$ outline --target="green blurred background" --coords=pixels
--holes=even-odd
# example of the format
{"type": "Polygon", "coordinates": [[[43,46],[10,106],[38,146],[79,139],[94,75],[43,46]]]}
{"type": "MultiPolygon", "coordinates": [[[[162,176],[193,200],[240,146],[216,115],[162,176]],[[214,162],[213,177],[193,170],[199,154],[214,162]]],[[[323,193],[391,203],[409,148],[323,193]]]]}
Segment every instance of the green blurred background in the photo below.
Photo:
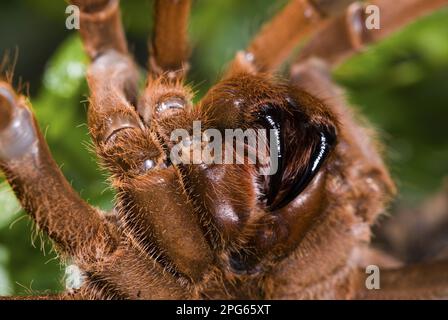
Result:
{"type": "MultiPolygon", "coordinates": [[[[417,22],[399,33],[346,62],[334,72],[334,78],[344,87],[351,102],[366,115],[379,131],[386,148],[387,159],[400,190],[398,201],[413,206],[437,189],[448,170],[448,141],[447,137],[448,97],[448,10],[445,9],[417,22]]],[[[0,4],[0,56],[18,51],[18,60],[15,70],[15,84],[21,80],[29,85],[29,91],[35,112],[56,160],[61,166],[67,178],[87,201],[103,208],[110,208],[112,195],[105,182],[105,174],[98,169],[94,155],[86,150],[89,143],[86,125],[86,100],[88,92],[84,79],[86,60],[76,33],[65,29],[65,2],[61,0],[30,0],[8,1],[2,0],[0,4]]],[[[201,95],[215,82],[236,50],[243,48],[262,23],[284,4],[285,0],[197,0],[194,5],[191,24],[191,37],[193,50],[190,80],[201,95]]],[[[63,269],[50,246],[41,235],[33,234],[32,224],[21,210],[8,186],[0,181],[0,295],[18,294],[22,295],[48,290],[52,292],[63,289],[63,269]]],[[[146,40],[151,31],[152,13],[150,0],[124,0],[122,4],[124,24],[133,53],[144,68],[147,60],[146,40]]]]}

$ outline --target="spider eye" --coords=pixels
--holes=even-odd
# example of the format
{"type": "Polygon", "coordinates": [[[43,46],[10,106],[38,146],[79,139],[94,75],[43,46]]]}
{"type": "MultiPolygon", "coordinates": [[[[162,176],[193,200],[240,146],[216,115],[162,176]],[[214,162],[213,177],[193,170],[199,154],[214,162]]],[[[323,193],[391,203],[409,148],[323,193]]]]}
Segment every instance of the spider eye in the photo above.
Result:
{"type": "Polygon", "coordinates": [[[268,129],[268,140],[276,142],[270,145],[272,155],[272,148],[276,148],[275,157],[277,158],[270,161],[277,161],[277,171],[272,175],[262,177],[263,194],[262,198],[271,211],[279,209],[283,207],[296,198],[310,183],[319,171],[326,159],[327,159],[336,140],[335,130],[333,126],[323,125],[314,125],[310,124],[309,117],[296,110],[288,110],[270,105],[262,107],[258,115],[259,121],[264,127],[268,129]]]}

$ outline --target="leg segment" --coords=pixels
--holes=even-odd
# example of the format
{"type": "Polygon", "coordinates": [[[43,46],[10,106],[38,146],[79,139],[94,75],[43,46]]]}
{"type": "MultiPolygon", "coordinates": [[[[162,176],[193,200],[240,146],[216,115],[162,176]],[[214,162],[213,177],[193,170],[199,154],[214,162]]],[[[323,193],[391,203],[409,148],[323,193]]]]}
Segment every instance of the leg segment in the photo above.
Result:
{"type": "Polygon", "coordinates": [[[148,123],[157,117],[158,110],[169,109],[169,114],[174,113],[179,110],[191,109],[192,105],[192,91],[186,86],[184,86],[183,81],[189,68],[188,61],[190,50],[188,42],[188,24],[191,6],[191,0],[155,0],[155,18],[154,32],[150,49],[149,72],[147,84],[139,104],[138,111],[146,123],[148,123]]]}
{"type": "Polygon", "coordinates": [[[63,176],[57,165],[54,161],[27,103],[24,97],[17,97],[8,84],[0,82],[0,112],[2,119],[0,126],[0,165],[25,210],[31,215],[40,229],[47,233],[63,252],[76,258],[81,257],[85,260],[95,260],[100,249],[105,256],[115,249],[117,239],[113,229],[98,211],[87,204],[77,195],[63,176]]]}
{"type": "Polygon", "coordinates": [[[180,72],[177,76],[182,76],[185,72],[187,68],[187,61],[189,53],[189,49],[187,37],[188,22],[191,5],[191,0],[156,0],[155,5],[155,21],[154,34],[152,42],[152,56],[150,62],[151,73],[158,75],[164,72],[180,72]]]}
{"type": "Polygon", "coordinates": [[[87,78],[89,87],[91,92],[89,112],[89,125],[91,134],[96,144],[101,145],[105,143],[116,133],[123,129],[138,129],[143,127],[136,112],[134,107],[136,104],[138,91],[137,84],[139,75],[136,67],[132,60],[129,56],[110,50],[99,56],[95,60],[89,67],[87,78]]]}
{"type": "Polygon", "coordinates": [[[327,17],[335,14],[354,0],[323,1],[317,0],[313,1],[307,0],[291,0],[289,4],[264,26],[251,42],[246,50],[246,54],[239,53],[231,64],[228,74],[230,75],[238,72],[245,68],[250,64],[254,65],[257,71],[265,72],[274,70],[284,61],[301,39],[302,39],[318,27],[327,17]]]}
{"type": "Polygon", "coordinates": [[[369,3],[378,6],[380,13],[380,29],[368,29],[365,24],[367,17],[366,13],[367,4],[356,3],[349,7],[344,14],[329,21],[317,32],[301,51],[298,57],[298,62],[303,61],[311,57],[317,57],[333,65],[341,62],[363,48],[370,43],[379,41],[398,29],[411,22],[417,18],[432,12],[448,4],[448,0],[404,0],[398,1],[376,0],[369,3]]]}
{"type": "Polygon", "coordinates": [[[81,26],[80,33],[86,50],[93,62],[89,69],[88,76],[88,83],[92,93],[89,116],[90,131],[97,145],[107,140],[113,132],[126,128],[139,128],[141,124],[135,110],[137,100],[139,75],[137,68],[132,60],[128,55],[126,41],[120,17],[119,0],[72,0],[71,2],[81,8],[81,26]]]}
{"type": "Polygon", "coordinates": [[[80,7],[81,12],[80,23],[80,32],[87,54],[93,59],[110,48],[122,53],[127,53],[127,46],[124,32],[120,16],[119,0],[71,0],[71,3],[80,7]]]}

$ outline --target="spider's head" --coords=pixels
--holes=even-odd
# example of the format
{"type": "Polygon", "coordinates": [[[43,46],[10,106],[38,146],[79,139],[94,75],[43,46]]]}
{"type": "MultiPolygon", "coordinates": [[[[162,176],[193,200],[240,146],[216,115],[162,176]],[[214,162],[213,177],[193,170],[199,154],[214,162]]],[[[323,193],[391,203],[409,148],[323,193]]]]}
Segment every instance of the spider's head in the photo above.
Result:
{"type": "Polygon", "coordinates": [[[120,218],[126,230],[149,252],[156,255],[170,270],[196,278],[201,276],[210,263],[210,249],[219,250],[222,261],[233,272],[256,272],[265,254],[275,252],[275,259],[280,259],[296,246],[309,226],[320,214],[325,201],[323,193],[326,166],[336,142],[337,122],[329,109],[321,102],[307,93],[266,75],[243,74],[230,78],[215,86],[197,106],[192,106],[190,93],[181,86],[157,79],[149,86],[139,105],[140,125],[120,125],[120,130],[111,130],[100,153],[113,174],[114,185],[118,190],[120,218]],[[254,251],[258,256],[240,261],[235,257],[245,254],[239,250],[244,247],[247,252],[254,251]]]}

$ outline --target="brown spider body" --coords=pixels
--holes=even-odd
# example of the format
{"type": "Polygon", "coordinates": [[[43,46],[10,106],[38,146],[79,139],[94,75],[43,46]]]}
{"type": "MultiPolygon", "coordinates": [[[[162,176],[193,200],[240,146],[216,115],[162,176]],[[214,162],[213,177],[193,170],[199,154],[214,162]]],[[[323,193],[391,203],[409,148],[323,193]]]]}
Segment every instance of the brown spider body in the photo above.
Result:
{"type": "MultiPolygon", "coordinates": [[[[447,297],[446,263],[404,268],[401,275],[386,273],[381,292],[368,292],[364,286],[364,266],[375,262],[369,250],[372,226],[396,190],[384,164],[372,133],[347,107],[338,88],[332,83],[324,66],[314,60],[299,61],[293,65],[289,79],[281,80],[271,74],[302,36],[324,21],[336,25],[341,18],[328,19],[326,15],[337,14],[349,1],[343,1],[336,6],[320,1],[294,0],[266,26],[245,53],[239,53],[223,79],[195,106],[192,102],[192,91],[182,83],[187,69],[188,48],[185,36],[190,0],[157,1],[155,33],[146,88],[139,98],[137,69],[128,52],[120,20],[118,0],[74,1],[81,9],[81,35],[87,52],[92,60],[88,73],[90,91],[89,128],[101,162],[111,173],[111,183],[117,192],[116,208],[113,213],[103,213],[82,201],[65,180],[51,156],[25,99],[16,95],[6,82],[0,84],[0,153],[1,167],[22,204],[43,231],[47,233],[63,256],[82,270],[84,280],[81,286],[63,294],[58,298],[203,299],[327,299],[434,297],[447,297]],[[194,121],[201,121],[201,130],[214,129],[223,132],[227,129],[274,128],[280,152],[278,173],[262,177],[257,164],[173,164],[168,157],[175,144],[170,138],[172,131],[181,128],[192,133],[194,121]],[[422,289],[406,279],[430,272],[431,287],[422,289]],[[312,10],[314,18],[307,22],[303,17],[304,9],[312,10]],[[297,25],[284,25],[285,16],[293,19],[297,25]]],[[[447,2],[435,1],[430,6],[415,7],[423,12],[447,2]]],[[[419,1],[401,2],[405,9],[412,6],[419,1]]],[[[375,41],[366,34],[357,40],[375,41]]]]}

